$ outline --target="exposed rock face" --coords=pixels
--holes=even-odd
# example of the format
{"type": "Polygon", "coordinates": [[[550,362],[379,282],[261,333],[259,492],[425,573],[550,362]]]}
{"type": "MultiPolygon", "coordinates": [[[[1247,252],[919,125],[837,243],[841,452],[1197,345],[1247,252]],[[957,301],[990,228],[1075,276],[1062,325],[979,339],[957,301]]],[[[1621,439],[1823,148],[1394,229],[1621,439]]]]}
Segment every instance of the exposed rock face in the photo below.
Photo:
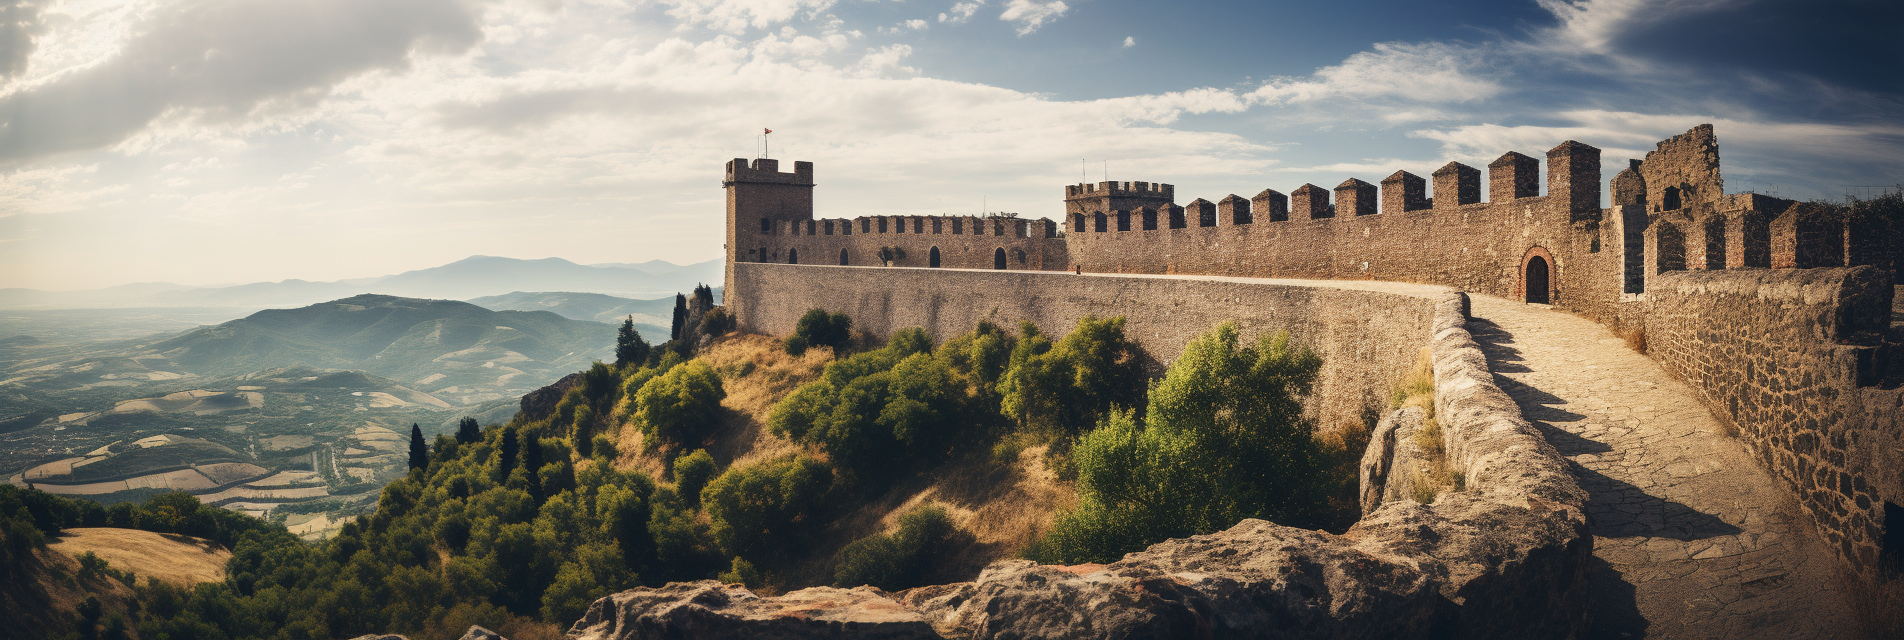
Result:
{"type": "Polygon", "coordinates": [[[527,420],[538,420],[552,414],[556,406],[567,391],[580,383],[582,374],[578,372],[570,374],[547,386],[535,390],[523,396],[520,401],[520,410],[527,420]]]}
{"type": "Polygon", "coordinates": [[[689,583],[672,583],[664,587],[636,589],[614,594],[593,603],[583,618],[569,630],[568,636],[585,640],[629,640],[671,638],[851,638],[902,639],[939,637],[919,613],[897,603],[877,588],[840,589],[827,587],[810,588],[771,598],[760,598],[743,587],[706,580],[689,583]]]}
{"type": "Polygon", "coordinates": [[[479,625],[472,625],[459,640],[508,640],[503,636],[479,625]]]}
{"type": "MultiPolygon", "coordinates": [[[[1386,477],[1410,462],[1364,460],[1365,496],[1384,496],[1362,521],[1340,536],[1249,519],[1223,532],[1162,542],[1109,565],[1049,566],[1021,560],[993,563],[973,582],[923,587],[889,597],[875,589],[814,588],[762,599],[740,587],[705,581],[631,590],[597,601],[569,633],[579,639],[762,637],[1151,638],[1563,638],[1579,635],[1586,610],[1586,566],[1592,552],[1583,509],[1585,497],[1557,452],[1523,419],[1513,401],[1494,384],[1483,356],[1464,327],[1465,295],[1438,304],[1432,345],[1439,417],[1449,468],[1465,473],[1467,490],[1442,494],[1429,506],[1404,495],[1389,497],[1386,477]]],[[[1372,440],[1372,457],[1395,457],[1400,415],[1388,421],[1389,438],[1372,440]]]]}

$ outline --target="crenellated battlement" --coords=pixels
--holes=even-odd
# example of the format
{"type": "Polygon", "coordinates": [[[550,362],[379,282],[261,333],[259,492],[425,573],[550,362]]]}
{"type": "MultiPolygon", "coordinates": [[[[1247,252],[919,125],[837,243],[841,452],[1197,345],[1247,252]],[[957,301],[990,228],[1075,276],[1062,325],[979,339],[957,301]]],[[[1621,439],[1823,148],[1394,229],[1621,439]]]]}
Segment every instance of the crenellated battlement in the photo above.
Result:
{"type": "Polygon", "coordinates": [[[1135,182],[1112,182],[1082,183],[1066,186],[1066,198],[1129,197],[1174,199],[1174,185],[1139,181],[1135,182]]]}

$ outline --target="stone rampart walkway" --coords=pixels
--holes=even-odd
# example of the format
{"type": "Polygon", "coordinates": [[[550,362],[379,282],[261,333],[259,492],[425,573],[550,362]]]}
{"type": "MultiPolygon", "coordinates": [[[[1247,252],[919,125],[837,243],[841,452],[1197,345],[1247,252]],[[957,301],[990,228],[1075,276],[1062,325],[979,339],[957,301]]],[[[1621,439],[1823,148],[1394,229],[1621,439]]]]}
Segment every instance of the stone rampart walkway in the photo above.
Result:
{"type": "Polygon", "coordinates": [[[1598,324],[1560,311],[1479,295],[1473,297],[1471,331],[1486,353],[1500,386],[1518,401],[1526,417],[1570,460],[1583,488],[1589,492],[1596,561],[1590,572],[1595,604],[1591,638],[1839,638],[1857,635],[1834,578],[1834,566],[1787,496],[1695,398],[1693,391],[1598,324]]]}

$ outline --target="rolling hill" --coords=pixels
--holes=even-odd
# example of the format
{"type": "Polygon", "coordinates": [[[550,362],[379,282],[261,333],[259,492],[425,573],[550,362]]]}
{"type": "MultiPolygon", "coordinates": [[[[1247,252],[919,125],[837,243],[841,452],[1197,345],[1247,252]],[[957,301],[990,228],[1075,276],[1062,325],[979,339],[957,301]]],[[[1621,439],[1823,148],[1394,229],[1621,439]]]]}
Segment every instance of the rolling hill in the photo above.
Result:
{"type": "MultiPolygon", "coordinates": [[[[641,335],[652,343],[668,340],[675,301],[673,296],[652,299],[638,300],[592,293],[566,292],[518,292],[502,295],[473,298],[469,302],[495,311],[548,311],[570,319],[590,321],[619,325],[627,316],[632,316],[641,335]]],[[[714,288],[718,300],[720,288],[714,288]]]]}

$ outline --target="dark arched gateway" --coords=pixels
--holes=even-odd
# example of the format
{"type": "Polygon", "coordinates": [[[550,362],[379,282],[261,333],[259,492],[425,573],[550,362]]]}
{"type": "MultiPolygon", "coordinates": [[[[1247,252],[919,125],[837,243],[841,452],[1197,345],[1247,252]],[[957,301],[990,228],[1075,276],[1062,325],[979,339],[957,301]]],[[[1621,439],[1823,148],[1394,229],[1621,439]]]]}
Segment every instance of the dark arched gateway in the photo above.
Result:
{"type": "Polygon", "coordinates": [[[1007,269],[1007,254],[1003,248],[996,248],[994,255],[994,268],[998,270],[1003,270],[1007,269]]]}
{"type": "Polygon", "coordinates": [[[929,267],[934,268],[941,267],[941,253],[938,247],[935,246],[930,249],[929,256],[929,267]]]}
{"type": "Polygon", "coordinates": [[[1525,269],[1525,297],[1527,303],[1550,304],[1550,269],[1546,259],[1540,256],[1534,256],[1528,259],[1525,269]]]}
{"type": "Polygon", "coordinates": [[[788,252],[788,264],[798,264],[798,258],[797,249],[790,248],[788,252]]]}
{"type": "Polygon", "coordinates": [[[839,255],[839,265],[846,266],[849,264],[847,249],[841,248],[839,255]]]}

